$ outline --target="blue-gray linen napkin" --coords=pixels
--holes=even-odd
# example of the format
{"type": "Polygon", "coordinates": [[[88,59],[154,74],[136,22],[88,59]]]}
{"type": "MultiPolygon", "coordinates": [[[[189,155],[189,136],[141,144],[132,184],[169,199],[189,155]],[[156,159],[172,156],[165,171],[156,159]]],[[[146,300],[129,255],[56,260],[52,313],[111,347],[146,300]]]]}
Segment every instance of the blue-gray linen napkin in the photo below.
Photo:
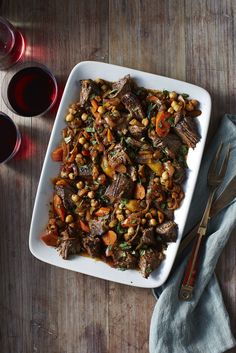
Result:
{"type": "MultiPolygon", "coordinates": [[[[179,300],[178,295],[181,281],[186,264],[188,256],[186,256],[178,267],[171,275],[165,284],[161,287],[154,289],[154,294],[158,299],[153,312],[150,329],[149,345],[150,353],[222,353],[236,345],[235,340],[231,332],[229,318],[224,305],[221,293],[214,271],[219,257],[232,231],[236,225],[236,197],[235,199],[215,217],[211,219],[209,225],[207,233],[207,237],[201,259],[201,270],[199,271],[193,298],[192,300],[188,302],[179,300]]],[[[225,115],[203,158],[184,233],[185,234],[198,222],[202,215],[208,197],[207,174],[210,163],[220,142],[231,143],[231,148],[230,161],[228,165],[227,172],[223,183],[218,190],[217,195],[221,194],[228,183],[236,174],[236,116],[230,115],[225,115]]]]}

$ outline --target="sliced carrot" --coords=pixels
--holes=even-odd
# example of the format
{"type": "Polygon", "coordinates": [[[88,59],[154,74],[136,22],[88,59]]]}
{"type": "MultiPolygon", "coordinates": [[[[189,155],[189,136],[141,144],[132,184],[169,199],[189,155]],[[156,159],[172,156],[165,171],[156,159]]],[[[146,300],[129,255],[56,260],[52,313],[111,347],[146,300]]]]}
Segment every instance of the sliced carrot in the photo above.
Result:
{"type": "Polygon", "coordinates": [[[60,145],[60,147],[57,147],[51,154],[51,158],[52,156],[53,161],[62,161],[63,159],[63,149],[60,145]]]}
{"type": "Polygon", "coordinates": [[[102,236],[103,241],[105,245],[110,246],[114,245],[114,243],[115,243],[117,239],[117,235],[114,231],[110,230],[102,236]]]}
{"type": "Polygon", "coordinates": [[[145,193],[146,195],[145,187],[141,184],[140,183],[136,184],[136,185],[134,193],[136,199],[141,200],[145,198],[145,193]]]}
{"type": "Polygon", "coordinates": [[[105,174],[111,178],[113,178],[115,174],[115,170],[111,168],[111,167],[108,163],[108,161],[106,157],[104,157],[102,158],[101,167],[105,174]]]}
{"type": "Polygon", "coordinates": [[[46,245],[51,246],[57,246],[58,242],[58,236],[53,232],[51,233],[46,233],[42,235],[41,234],[41,239],[46,245]]]}
{"type": "Polygon", "coordinates": [[[163,137],[167,135],[169,133],[170,129],[170,124],[167,120],[170,116],[171,114],[167,112],[161,111],[162,112],[158,112],[156,118],[156,132],[159,137],[163,137]]]}
{"type": "Polygon", "coordinates": [[[107,140],[110,144],[114,139],[114,138],[112,134],[110,129],[108,127],[107,134],[107,140]]]}
{"type": "Polygon", "coordinates": [[[80,226],[83,231],[87,233],[91,232],[90,231],[90,229],[88,225],[88,224],[81,220],[78,222],[80,222],[80,226]]]}
{"type": "Polygon", "coordinates": [[[56,181],[56,185],[65,186],[69,185],[68,184],[67,181],[63,179],[60,179],[56,181]]]}
{"type": "Polygon", "coordinates": [[[102,207],[98,209],[95,213],[96,216],[101,217],[102,217],[110,213],[110,208],[108,207],[102,207]]]}
{"type": "Polygon", "coordinates": [[[156,104],[160,104],[160,99],[157,97],[153,95],[148,97],[147,96],[147,100],[155,103],[156,104]]]}
{"type": "Polygon", "coordinates": [[[68,159],[68,163],[73,163],[78,152],[78,148],[76,146],[70,153],[70,155],[68,159]]]}
{"type": "Polygon", "coordinates": [[[55,211],[62,221],[66,220],[65,219],[65,209],[63,205],[62,199],[56,194],[55,194],[53,199],[53,203],[54,209],[55,211]]]}
{"type": "Polygon", "coordinates": [[[122,222],[122,227],[126,228],[130,227],[134,227],[138,225],[139,223],[140,225],[141,219],[139,217],[135,217],[131,215],[131,217],[130,215],[127,219],[126,218],[124,222],[122,222]]]}
{"type": "Polygon", "coordinates": [[[97,111],[98,107],[99,107],[98,102],[94,99],[92,99],[91,102],[91,104],[94,109],[94,111],[97,111]]]}

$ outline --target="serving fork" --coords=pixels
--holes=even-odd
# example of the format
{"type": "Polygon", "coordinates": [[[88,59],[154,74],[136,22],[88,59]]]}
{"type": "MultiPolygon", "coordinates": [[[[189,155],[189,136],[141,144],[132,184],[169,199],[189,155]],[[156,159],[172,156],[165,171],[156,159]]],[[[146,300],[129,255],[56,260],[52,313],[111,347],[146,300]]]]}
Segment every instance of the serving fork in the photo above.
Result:
{"type": "Polygon", "coordinates": [[[189,259],[186,266],[184,274],[179,293],[179,299],[186,301],[187,300],[191,300],[196,280],[199,258],[200,251],[203,243],[203,239],[206,233],[208,224],[211,207],[215,193],[217,189],[223,181],[227,168],[230,152],[230,143],[227,147],[220,169],[218,166],[223,144],[221,143],[218,148],[216,154],[211,163],[208,173],[207,181],[209,188],[209,195],[206,207],[202,218],[199,225],[195,242],[189,259]]]}

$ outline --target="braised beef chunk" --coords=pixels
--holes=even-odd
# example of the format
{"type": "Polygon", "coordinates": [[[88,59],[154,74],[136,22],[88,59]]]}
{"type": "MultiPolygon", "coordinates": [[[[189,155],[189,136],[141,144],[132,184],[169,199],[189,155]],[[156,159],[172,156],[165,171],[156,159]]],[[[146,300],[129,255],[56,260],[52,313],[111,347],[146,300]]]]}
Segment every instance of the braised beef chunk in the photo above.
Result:
{"type": "Polygon", "coordinates": [[[173,177],[174,182],[180,184],[184,181],[186,175],[184,167],[179,164],[176,161],[174,164],[175,171],[173,177]]]}
{"type": "Polygon", "coordinates": [[[108,198],[109,198],[111,202],[112,202],[122,197],[122,194],[125,198],[129,198],[132,195],[134,184],[132,180],[123,174],[118,174],[116,177],[116,178],[107,188],[104,195],[108,198]]]}
{"type": "Polygon", "coordinates": [[[121,248],[118,247],[114,249],[112,255],[114,267],[122,268],[127,269],[131,269],[136,268],[137,264],[137,257],[129,252],[129,251],[121,249],[121,248]]]}
{"type": "Polygon", "coordinates": [[[170,157],[174,159],[177,156],[178,152],[182,145],[182,142],[178,136],[172,133],[170,133],[166,136],[161,138],[153,131],[149,131],[149,138],[152,139],[154,147],[162,149],[164,149],[166,154],[170,157]]]}
{"type": "Polygon", "coordinates": [[[94,257],[99,257],[99,256],[101,253],[101,247],[102,243],[100,238],[96,237],[88,236],[84,238],[83,237],[82,243],[84,248],[87,252],[89,256],[94,257]]]}
{"type": "Polygon", "coordinates": [[[126,139],[126,143],[131,146],[135,148],[140,148],[143,144],[142,142],[131,137],[129,137],[126,139]]]}
{"type": "Polygon", "coordinates": [[[121,164],[125,164],[129,162],[130,160],[127,154],[124,150],[124,148],[121,144],[117,144],[113,150],[112,149],[110,153],[108,153],[108,157],[109,165],[114,169],[121,164]]]}
{"type": "Polygon", "coordinates": [[[134,126],[129,126],[128,131],[129,129],[130,134],[134,137],[138,139],[140,139],[143,135],[146,130],[147,129],[143,126],[132,125],[134,126]]]}
{"type": "Polygon", "coordinates": [[[193,118],[189,117],[184,117],[183,119],[179,121],[175,128],[174,128],[176,132],[180,137],[184,143],[188,145],[188,147],[193,148],[195,148],[200,139],[200,136],[197,130],[197,126],[195,121],[193,118]]]}
{"type": "Polygon", "coordinates": [[[157,243],[154,232],[154,230],[151,226],[150,228],[147,228],[143,230],[141,240],[142,245],[144,245],[155,246],[157,243]]]}
{"type": "Polygon", "coordinates": [[[69,185],[63,186],[65,185],[55,185],[55,190],[57,195],[61,197],[63,204],[66,209],[70,209],[74,207],[74,204],[72,200],[71,199],[72,194],[73,194],[76,192],[74,188],[73,188],[69,185]]]}
{"type": "Polygon", "coordinates": [[[130,92],[129,92],[122,96],[121,100],[127,110],[129,111],[133,118],[135,118],[139,120],[142,120],[145,116],[143,109],[143,108],[139,99],[134,93],[130,92]]]}
{"type": "Polygon", "coordinates": [[[158,268],[160,264],[164,258],[165,257],[163,253],[158,251],[159,250],[151,249],[146,249],[148,250],[144,250],[142,255],[140,257],[139,263],[139,267],[143,276],[143,277],[148,278],[151,272],[152,272],[157,268],[158,268]]]}
{"type": "Polygon", "coordinates": [[[164,242],[175,242],[177,238],[177,225],[174,221],[170,220],[156,227],[156,231],[157,233],[161,238],[164,242]]]}
{"type": "Polygon", "coordinates": [[[113,97],[118,97],[120,98],[125,94],[130,91],[131,91],[132,82],[130,76],[131,75],[127,75],[118,81],[113,83],[112,86],[112,91],[110,95],[108,96],[113,97]]]}
{"type": "Polygon", "coordinates": [[[107,229],[107,225],[106,227],[105,220],[103,219],[97,219],[99,220],[94,219],[89,221],[90,232],[92,236],[99,236],[103,234],[107,229]]]}
{"type": "Polygon", "coordinates": [[[174,211],[169,209],[165,208],[165,204],[162,203],[162,202],[155,200],[153,202],[156,208],[164,214],[166,219],[169,220],[173,220],[174,218],[174,211]]]}
{"type": "Polygon", "coordinates": [[[79,239],[63,239],[60,243],[59,247],[58,248],[59,253],[62,257],[63,259],[67,259],[69,255],[79,254],[81,250],[81,247],[79,239]]]}
{"type": "Polygon", "coordinates": [[[91,94],[99,95],[100,93],[100,89],[93,80],[89,79],[87,80],[82,80],[81,83],[80,100],[79,102],[81,107],[83,107],[87,101],[88,101],[91,94]]]}

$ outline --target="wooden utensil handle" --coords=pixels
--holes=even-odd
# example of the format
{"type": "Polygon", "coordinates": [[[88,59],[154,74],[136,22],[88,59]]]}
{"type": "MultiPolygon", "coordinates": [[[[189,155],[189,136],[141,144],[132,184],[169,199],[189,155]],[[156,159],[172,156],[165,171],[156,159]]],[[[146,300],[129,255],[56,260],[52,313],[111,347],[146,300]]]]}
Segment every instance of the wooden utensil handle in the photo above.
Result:
{"type": "Polygon", "coordinates": [[[198,235],[195,240],[195,242],[189,259],[185,270],[180,290],[179,294],[179,298],[182,300],[191,300],[196,280],[198,267],[199,260],[199,256],[203,240],[203,236],[198,235]]]}

